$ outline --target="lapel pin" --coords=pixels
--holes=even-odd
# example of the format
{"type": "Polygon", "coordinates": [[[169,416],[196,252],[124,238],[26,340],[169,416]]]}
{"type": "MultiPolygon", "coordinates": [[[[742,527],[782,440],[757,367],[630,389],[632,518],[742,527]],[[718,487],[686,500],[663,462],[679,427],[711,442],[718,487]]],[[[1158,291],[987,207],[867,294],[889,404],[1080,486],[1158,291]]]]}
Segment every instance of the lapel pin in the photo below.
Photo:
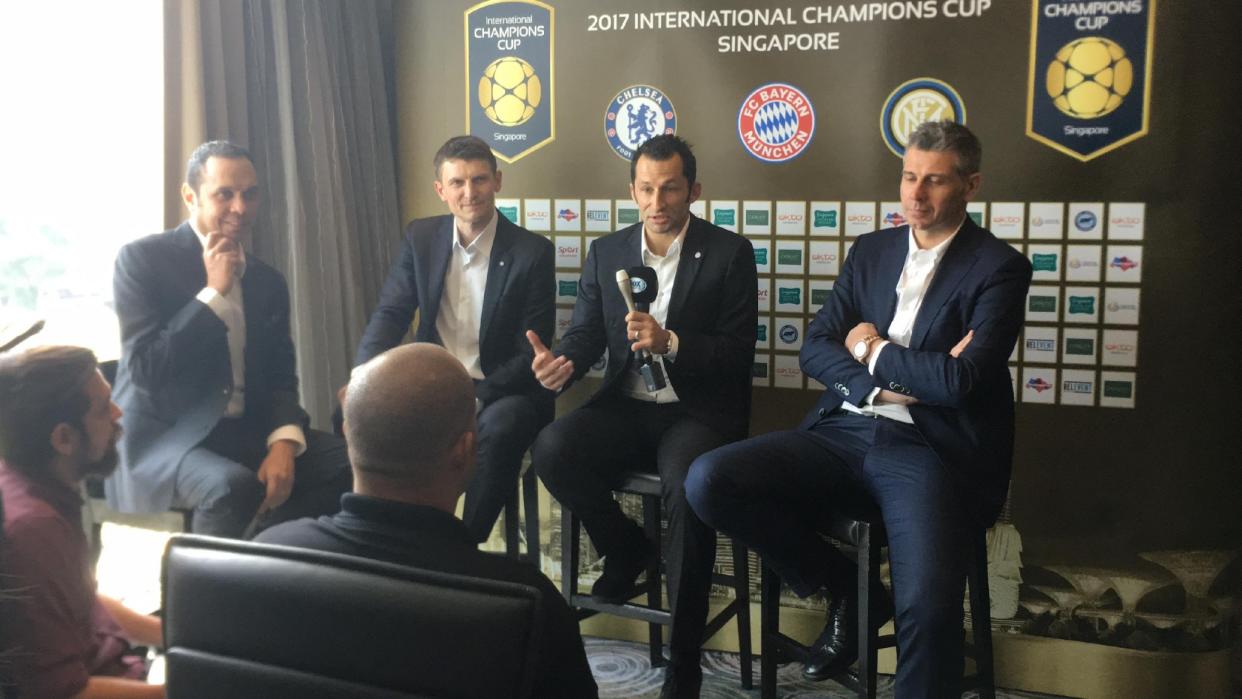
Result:
{"type": "Polygon", "coordinates": [[[505,263],[502,259],[499,263],[500,264],[498,265],[503,267],[505,263]]]}
{"type": "Polygon", "coordinates": [[[700,251],[696,251],[694,255],[694,259],[698,259],[702,257],[702,252],[700,251]]]}

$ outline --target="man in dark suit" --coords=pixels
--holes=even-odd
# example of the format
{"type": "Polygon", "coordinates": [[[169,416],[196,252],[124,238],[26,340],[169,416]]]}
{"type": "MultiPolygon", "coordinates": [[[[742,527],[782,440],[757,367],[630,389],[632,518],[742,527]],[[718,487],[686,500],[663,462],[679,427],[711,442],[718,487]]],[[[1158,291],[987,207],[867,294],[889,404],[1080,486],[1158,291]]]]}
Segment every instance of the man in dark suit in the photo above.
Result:
{"type": "MultiPolygon", "coordinates": [[[[540,429],[553,419],[553,398],[536,383],[528,367],[532,356],[523,331],[532,329],[547,342],[554,328],[554,250],[550,241],[513,224],[495,209],[495,196],[501,187],[501,174],[490,148],[476,136],[457,136],[446,142],[434,156],[435,190],[451,214],[411,221],[403,235],[401,252],[390,273],[358,349],[356,367],[398,344],[405,337],[416,311],[421,310],[414,340],[444,345],[466,367],[476,385],[479,431],[479,466],[466,492],[463,518],[477,542],[485,541],[516,484],[523,456],[540,429]]],[[[344,387],[339,395],[344,406],[347,397],[344,387]]]]}
{"type": "MultiPolygon", "coordinates": [[[[878,505],[888,536],[898,640],[897,696],[958,696],[962,665],[962,603],[971,532],[992,524],[1004,499],[1011,465],[1014,424],[1012,387],[1007,362],[1023,319],[1023,304],[1032,268],[1021,254],[977,225],[966,215],[966,204],[979,191],[981,145],[967,128],[949,121],[923,124],[910,137],[902,167],[901,199],[909,225],[864,235],[855,242],[829,298],[812,323],[801,352],[802,370],[828,388],[797,430],[768,434],[703,455],[692,467],[686,489],[692,508],[708,523],[754,547],[800,597],[825,589],[832,598],[827,625],[803,674],[823,680],[844,670],[857,656],[855,564],[816,534],[826,513],[865,511],[868,502],[878,505]]],[[[880,623],[886,622],[887,598],[878,590],[880,623]]]]}
{"type": "MultiPolygon", "coordinates": [[[[349,386],[349,400],[345,408],[345,427],[357,491],[342,498],[342,511],[335,516],[289,522],[267,530],[257,538],[262,542],[330,551],[433,570],[525,584],[540,590],[542,600],[536,682],[531,697],[587,699],[598,695],[575,618],[552,582],[530,565],[478,550],[473,534],[453,513],[474,468],[477,437],[472,380],[459,361],[444,349],[430,343],[414,343],[389,350],[354,370],[349,386]]],[[[519,649],[489,648],[480,651],[492,655],[523,651],[519,649]]],[[[400,642],[400,629],[384,629],[396,642],[400,642]]],[[[480,672],[486,672],[488,655],[480,655],[480,672]]]]}
{"type": "Polygon", "coordinates": [[[697,697],[701,680],[699,651],[705,626],[717,535],[686,506],[683,484],[689,464],[701,453],[744,437],[748,430],[751,375],[757,331],[757,274],[752,246],[746,239],[690,215],[690,205],[700,194],[695,159],[686,141],[668,134],[645,141],[631,162],[631,194],[640,209],[642,222],[599,239],[591,246],[582,272],[572,324],[553,353],[534,334],[527,334],[536,351],[532,369],[543,387],[558,392],[583,375],[607,349],[608,363],[603,385],[586,404],[544,429],[533,447],[533,465],[553,496],[577,515],[606,564],[591,593],[606,601],[621,602],[645,565],[649,546],[640,528],[625,516],[610,492],[622,472],[654,467],[662,478],[664,510],[669,521],[667,559],[669,595],[672,606],[671,657],[662,697],[697,697]],[[640,266],[654,267],[659,295],[647,311],[629,312],[615,281],[617,271],[640,266]],[[667,377],[666,387],[648,391],[634,353],[651,352],[667,377]]]}
{"type": "Polygon", "coordinates": [[[145,512],[160,511],[173,507],[192,508],[194,532],[231,537],[289,518],[335,511],[341,494],[350,488],[350,474],[343,440],[308,428],[308,417],[299,404],[294,350],[290,334],[288,290],[280,273],[244,250],[258,214],[260,192],[253,162],[247,150],[223,140],[201,144],[190,157],[182,193],[191,217],[176,229],[131,242],[119,251],[114,271],[114,297],[121,330],[122,354],[116,378],[115,399],[125,412],[120,468],[106,484],[109,501],[120,510],[145,512]]]}

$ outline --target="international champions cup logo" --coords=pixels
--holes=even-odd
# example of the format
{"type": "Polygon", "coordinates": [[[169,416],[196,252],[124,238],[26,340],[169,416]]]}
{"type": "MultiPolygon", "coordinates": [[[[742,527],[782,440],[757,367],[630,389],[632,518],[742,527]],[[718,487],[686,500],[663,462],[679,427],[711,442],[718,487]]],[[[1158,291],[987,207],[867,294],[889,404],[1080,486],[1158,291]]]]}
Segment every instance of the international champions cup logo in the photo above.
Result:
{"type": "Polygon", "coordinates": [[[738,116],[738,135],[745,149],[754,157],[767,163],[778,163],[790,160],[800,155],[810,143],[815,131],[815,114],[811,102],[800,89],[784,83],[771,83],[757,88],[743,100],[738,116]]]}

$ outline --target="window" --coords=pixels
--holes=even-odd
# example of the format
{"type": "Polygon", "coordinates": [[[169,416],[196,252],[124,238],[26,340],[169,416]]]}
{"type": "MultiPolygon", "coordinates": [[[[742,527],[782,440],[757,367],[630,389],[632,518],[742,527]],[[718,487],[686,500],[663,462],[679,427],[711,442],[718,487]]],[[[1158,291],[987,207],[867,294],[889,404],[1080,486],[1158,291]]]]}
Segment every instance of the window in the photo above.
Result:
{"type": "Polygon", "coordinates": [[[0,228],[0,330],[44,319],[45,329],[24,345],[62,343],[90,346],[103,360],[119,356],[118,327],[112,304],[111,280],[116,251],[127,241],[163,229],[163,50],[162,3],[155,1],[101,3],[88,0],[45,0],[0,3],[0,228]]]}

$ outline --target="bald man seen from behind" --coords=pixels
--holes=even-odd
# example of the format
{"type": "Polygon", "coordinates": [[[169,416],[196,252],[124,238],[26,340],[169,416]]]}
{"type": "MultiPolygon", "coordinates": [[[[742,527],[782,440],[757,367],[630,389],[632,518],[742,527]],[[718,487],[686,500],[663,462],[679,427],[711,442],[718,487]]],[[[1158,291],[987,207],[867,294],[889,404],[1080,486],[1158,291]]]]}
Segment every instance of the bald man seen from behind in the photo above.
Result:
{"type": "Polygon", "coordinates": [[[557,589],[533,566],[479,550],[465,524],[454,515],[456,505],[474,471],[477,434],[473,383],[462,364],[444,348],[430,343],[413,343],[390,349],[355,370],[349,385],[345,413],[345,429],[354,477],[354,492],[342,496],[340,513],[315,519],[307,518],[278,525],[263,532],[255,541],[335,552],[431,570],[525,584],[540,590],[544,615],[538,671],[533,697],[595,697],[599,694],[589,668],[576,621],[557,589]]]}

